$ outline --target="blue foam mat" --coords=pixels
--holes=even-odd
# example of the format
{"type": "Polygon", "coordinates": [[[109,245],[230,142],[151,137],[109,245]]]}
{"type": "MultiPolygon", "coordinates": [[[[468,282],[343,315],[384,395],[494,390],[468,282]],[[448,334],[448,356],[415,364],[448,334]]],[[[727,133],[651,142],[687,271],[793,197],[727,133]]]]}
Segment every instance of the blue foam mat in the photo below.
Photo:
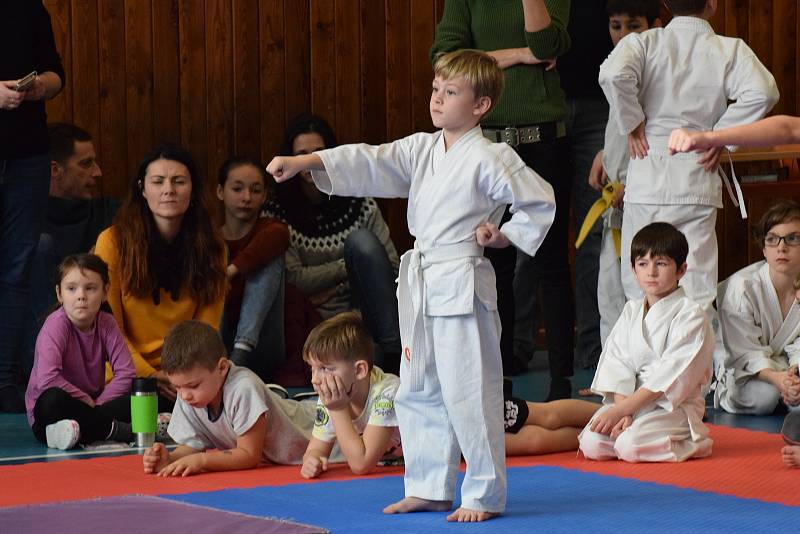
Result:
{"type": "Polygon", "coordinates": [[[164,496],[175,500],[254,515],[277,517],[321,526],[333,532],[363,532],[420,533],[474,530],[482,532],[537,532],[570,533],[581,531],[618,533],[687,532],[719,533],[742,532],[792,532],[800,522],[800,508],[698,491],[547,466],[509,468],[509,500],[506,514],[485,523],[470,525],[448,524],[443,513],[422,513],[387,516],[381,513],[382,507],[403,497],[403,480],[399,476],[332,482],[324,482],[164,496]]]}

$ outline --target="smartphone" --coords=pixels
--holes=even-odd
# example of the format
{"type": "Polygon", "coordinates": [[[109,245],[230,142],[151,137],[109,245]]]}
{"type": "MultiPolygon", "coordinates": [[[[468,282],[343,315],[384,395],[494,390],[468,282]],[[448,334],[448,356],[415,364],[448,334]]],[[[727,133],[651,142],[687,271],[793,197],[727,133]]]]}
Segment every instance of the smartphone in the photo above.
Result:
{"type": "Polygon", "coordinates": [[[27,90],[33,83],[37,75],[37,71],[33,71],[17,81],[15,88],[16,92],[23,92],[27,90]]]}

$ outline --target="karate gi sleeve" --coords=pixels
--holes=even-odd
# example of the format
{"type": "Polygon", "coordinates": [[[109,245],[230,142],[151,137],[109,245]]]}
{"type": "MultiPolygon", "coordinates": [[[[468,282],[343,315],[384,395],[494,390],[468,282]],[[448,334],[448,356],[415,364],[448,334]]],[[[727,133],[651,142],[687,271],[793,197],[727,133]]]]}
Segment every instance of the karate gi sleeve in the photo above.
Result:
{"type": "Polygon", "coordinates": [[[755,310],[752,302],[744,295],[739,295],[732,292],[729,286],[718,314],[724,343],[726,350],[725,368],[741,370],[746,374],[753,375],[764,369],[780,370],[772,359],[772,350],[768,345],[764,345],[761,340],[762,331],[759,325],[755,323],[755,310]]]}
{"type": "Polygon", "coordinates": [[[480,178],[492,199],[501,204],[510,204],[511,219],[501,226],[501,230],[515,246],[529,255],[534,256],[554,221],[556,205],[552,186],[534,171],[521,162],[511,148],[504,144],[494,144],[491,149],[500,151],[498,159],[490,166],[485,168],[480,178]]]}
{"type": "MultiPolygon", "coordinates": [[[[779,100],[779,92],[774,78],[748,47],[742,43],[746,50],[738,53],[730,75],[726,77],[724,89],[728,99],[734,101],[727,109],[714,126],[714,130],[752,123],[764,117],[779,100]]],[[[729,146],[729,150],[736,150],[736,146],[729,146]]]]}
{"type": "Polygon", "coordinates": [[[789,361],[789,366],[800,366],[800,335],[789,344],[785,348],[786,353],[789,361]]]}
{"type": "Polygon", "coordinates": [[[622,314],[609,335],[600,357],[595,375],[591,387],[592,391],[604,397],[604,404],[613,403],[614,394],[617,393],[629,396],[633,394],[636,388],[636,371],[633,367],[629,355],[631,350],[628,341],[628,332],[631,327],[633,319],[637,315],[633,300],[624,307],[622,314]]]}
{"type": "Polygon", "coordinates": [[[672,321],[664,350],[656,367],[641,386],[652,391],[664,393],[655,403],[668,411],[672,411],[690,397],[698,394],[700,388],[710,380],[712,369],[712,357],[715,340],[707,318],[702,309],[695,305],[678,313],[672,321]]]}
{"type": "Polygon", "coordinates": [[[600,67],[599,82],[604,93],[610,105],[611,115],[616,121],[621,135],[627,135],[645,120],[645,115],[638,98],[642,73],[644,69],[645,57],[645,49],[643,43],[636,33],[627,36],[620,41],[609,56],[600,67]]]}
{"type": "Polygon", "coordinates": [[[364,144],[352,144],[315,152],[322,160],[326,171],[312,171],[312,176],[317,187],[326,194],[345,196],[389,198],[408,198],[413,171],[412,158],[414,135],[394,142],[375,146],[364,144]]]}

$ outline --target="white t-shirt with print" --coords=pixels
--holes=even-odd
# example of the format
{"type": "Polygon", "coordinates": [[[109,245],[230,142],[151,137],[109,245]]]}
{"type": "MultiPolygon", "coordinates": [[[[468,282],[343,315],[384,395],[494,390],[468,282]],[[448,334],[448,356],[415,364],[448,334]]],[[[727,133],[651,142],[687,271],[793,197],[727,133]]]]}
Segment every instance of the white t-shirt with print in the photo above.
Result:
{"type": "MultiPolygon", "coordinates": [[[[373,367],[370,373],[370,386],[364,410],[357,418],[353,419],[353,424],[358,434],[362,435],[367,426],[395,427],[382,458],[384,460],[397,457],[401,455],[399,428],[394,406],[394,401],[399,385],[399,378],[393,374],[385,373],[378,367],[373,367]]],[[[336,438],[336,432],[328,410],[319,400],[316,407],[316,416],[312,436],[324,442],[333,442],[336,438]]]]}

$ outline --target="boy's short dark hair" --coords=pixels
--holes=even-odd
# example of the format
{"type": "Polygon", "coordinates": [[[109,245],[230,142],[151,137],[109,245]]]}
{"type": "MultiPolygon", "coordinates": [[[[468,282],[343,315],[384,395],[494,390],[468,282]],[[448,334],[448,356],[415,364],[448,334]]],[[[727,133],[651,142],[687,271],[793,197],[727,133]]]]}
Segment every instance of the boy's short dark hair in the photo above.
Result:
{"type": "Polygon", "coordinates": [[[796,220],[800,220],[800,205],[795,201],[786,199],[777,201],[767,209],[753,229],[753,235],[760,247],[764,247],[764,240],[768,233],[774,226],[796,220]]]}
{"type": "Polygon", "coordinates": [[[636,260],[649,255],[653,257],[661,256],[670,258],[675,261],[677,268],[685,263],[688,253],[688,243],[684,234],[669,223],[661,222],[654,222],[644,227],[635,234],[631,244],[631,265],[635,266],[636,260]]]}
{"type": "Polygon", "coordinates": [[[371,369],[373,365],[374,349],[372,337],[364,325],[359,313],[350,311],[339,314],[324,321],[312,329],[303,347],[303,359],[308,363],[313,359],[325,364],[343,361],[354,362],[358,360],[366,360],[371,369]]]}
{"type": "Polygon", "coordinates": [[[704,11],[706,4],[706,0],[665,0],[665,3],[670,12],[675,16],[690,15],[696,15],[701,13],[704,11]]]}
{"type": "Polygon", "coordinates": [[[207,324],[197,320],[186,320],[175,324],[169,331],[164,340],[161,358],[161,367],[167,374],[187,371],[198,366],[211,370],[215,367],[221,357],[226,357],[227,353],[221,338],[216,330],[207,324]]]}
{"type": "Polygon", "coordinates": [[[75,142],[79,141],[83,142],[92,140],[91,135],[85,130],[73,124],[67,123],[52,123],[48,125],[48,133],[51,150],[51,160],[57,161],[59,164],[64,165],[68,159],[75,153],[75,142]]]}
{"type": "Polygon", "coordinates": [[[632,18],[641,16],[647,20],[648,26],[652,27],[656,19],[660,17],[660,4],[658,0],[608,0],[606,7],[606,12],[609,17],[617,15],[627,15],[632,18]]]}

